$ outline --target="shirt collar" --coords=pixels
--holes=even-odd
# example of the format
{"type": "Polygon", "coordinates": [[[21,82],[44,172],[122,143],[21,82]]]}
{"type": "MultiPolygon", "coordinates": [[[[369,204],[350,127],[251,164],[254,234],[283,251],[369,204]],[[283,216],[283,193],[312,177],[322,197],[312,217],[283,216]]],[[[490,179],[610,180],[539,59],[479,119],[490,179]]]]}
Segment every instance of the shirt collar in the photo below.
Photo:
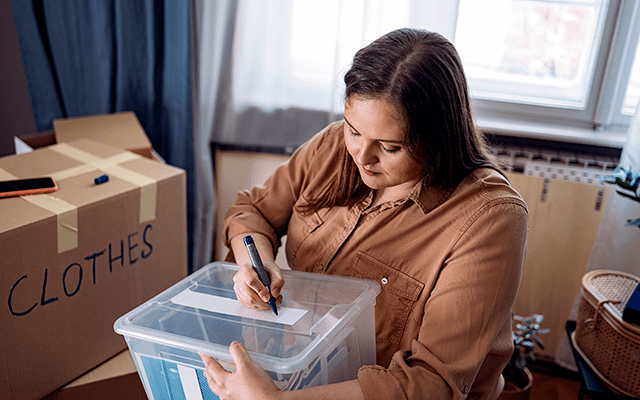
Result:
{"type": "MultiPolygon", "coordinates": [[[[393,206],[402,204],[411,199],[420,209],[425,214],[427,214],[434,209],[446,201],[446,200],[454,190],[453,188],[446,188],[439,186],[429,186],[427,178],[426,177],[419,181],[415,186],[410,194],[391,203],[393,206]]],[[[361,209],[367,209],[371,204],[373,200],[373,189],[368,189],[367,195],[359,202],[361,209]]]]}
{"type": "Polygon", "coordinates": [[[454,190],[454,188],[447,188],[440,186],[433,186],[427,185],[427,178],[425,177],[415,187],[408,197],[410,199],[419,207],[424,214],[427,214],[440,205],[449,197],[454,190]]]}

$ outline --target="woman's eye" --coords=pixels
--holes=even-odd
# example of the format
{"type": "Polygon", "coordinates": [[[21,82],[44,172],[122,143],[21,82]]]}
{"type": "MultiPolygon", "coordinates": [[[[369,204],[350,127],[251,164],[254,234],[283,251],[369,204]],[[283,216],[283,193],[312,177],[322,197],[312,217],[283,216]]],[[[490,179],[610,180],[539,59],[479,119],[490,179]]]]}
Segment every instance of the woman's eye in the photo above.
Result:
{"type": "Polygon", "coordinates": [[[397,152],[402,148],[398,147],[390,148],[386,147],[382,144],[379,146],[383,149],[382,150],[388,153],[395,153],[397,152]]]}
{"type": "Polygon", "coordinates": [[[351,135],[354,136],[359,136],[359,134],[358,133],[353,131],[353,130],[349,128],[348,130],[351,135]]]}

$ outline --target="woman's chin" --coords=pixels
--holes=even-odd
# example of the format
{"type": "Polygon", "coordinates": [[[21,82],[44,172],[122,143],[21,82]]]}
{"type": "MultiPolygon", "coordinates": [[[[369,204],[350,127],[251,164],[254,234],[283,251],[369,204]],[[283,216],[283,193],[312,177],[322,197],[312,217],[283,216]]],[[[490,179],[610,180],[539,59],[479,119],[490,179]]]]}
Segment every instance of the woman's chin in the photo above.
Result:
{"type": "Polygon", "coordinates": [[[361,177],[364,184],[371,189],[376,190],[380,189],[384,187],[379,179],[376,179],[375,175],[373,176],[366,175],[362,174],[361,177]]]}

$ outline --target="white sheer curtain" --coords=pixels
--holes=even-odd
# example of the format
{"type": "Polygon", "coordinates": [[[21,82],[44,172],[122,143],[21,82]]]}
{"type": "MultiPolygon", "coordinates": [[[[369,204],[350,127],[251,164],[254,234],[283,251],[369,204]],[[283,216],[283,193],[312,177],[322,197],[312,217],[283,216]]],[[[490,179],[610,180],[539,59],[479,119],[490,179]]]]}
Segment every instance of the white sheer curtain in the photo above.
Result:
{"type": "Polygon", "coordinates": [[[276,109],[299,108],[342,113],[343,76],[357,50],[383,34],[396,28],[414,26],[440,31],[451,38],[454,31],[457,2],[449,2],[445,7],[437,1],[403,0],[326,0],[320,1],[298,0],[281,0],[277,1],[240,1],[235,47],[233,75],[234,110],[240,111],[247,107],[259,107],[268,112],[276,109]],[[441,16],[448,9],[449,26],[442,22],[448,19],[441,16]],[[434,21],[438,21],[438,26],[428,27],[434,21]]]}
{"type": "MultiPolygon", "coordinates": [[[[615,190],[616,186],[612,190],[603,215],[596,240],[585,273],[595,270],[604,269],[616,270],[640,276],[640,229],[624,225],[630,219],[640,218],[640,204],[618,194],[615,190]]],[[[620,157],[619,166],[626,169],[630,168],[635,173],[640,172],[640,105],[634,117],[629,129],[627,140],[620,157]]],[[[565,367],[573,370],[577,369],[570,347],[568,339],[565,337],[558,351],[556,362],[565,367]]],[[[575,320],[579,298],[576,301],[570,318],[575,320]]]]}
{"type": "Polygon", "coordinates": [[[215,207],[215,193],[210,143],[237,143],[254,147],[265,145],[293,149],[340,114],[343,106],[343,77],[353,55],[357,50],[388,31],[401,27],[419,27],[439,32],[452,40],[455,29],[458,1],[420,0],[192,0],[194,57],[194,121],[196,176],[196,192],[194,246],[194,269],[198,268],[211,261],[215,207]]]}
{"type": "Polygon", "coordinates": [[[218,1],[209,1],[191,0],[192,48],[192,63],[194,70],[193,94],[194,134],[194,158],[195,184],[193,269],[197,270],[212,260],[214,226],[215,222],[215,198],[212,157],[210,149],[211,136],[216,126],[216,119],[223,115],[224,105],[229,85],[228,81],[231,47],[237,11],[237,1],[232,0],[218,1]]]}

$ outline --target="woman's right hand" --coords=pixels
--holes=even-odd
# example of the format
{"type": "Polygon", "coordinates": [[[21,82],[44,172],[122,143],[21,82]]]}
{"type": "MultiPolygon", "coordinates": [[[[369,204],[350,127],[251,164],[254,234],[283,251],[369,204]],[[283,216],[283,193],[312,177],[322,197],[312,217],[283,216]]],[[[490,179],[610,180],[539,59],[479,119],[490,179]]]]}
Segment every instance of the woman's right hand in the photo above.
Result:
{"type": "MultiPolygon", "coordinates": [[[[240,270],[234,275],[234,290],[240,303],[250,308],[259,309],[271,309],[267,302],[270,298],[270,294],[266,287],[262,284],[256,272],[250,263],[246,263],[240,266],[240,270]]],[[[272,261],[262,261],[265,269],[271,281],[271,294],[276,300],[277,305],[281,305],[283,297],[280,293],[285,282],[280,268],[272,261]]]]}

